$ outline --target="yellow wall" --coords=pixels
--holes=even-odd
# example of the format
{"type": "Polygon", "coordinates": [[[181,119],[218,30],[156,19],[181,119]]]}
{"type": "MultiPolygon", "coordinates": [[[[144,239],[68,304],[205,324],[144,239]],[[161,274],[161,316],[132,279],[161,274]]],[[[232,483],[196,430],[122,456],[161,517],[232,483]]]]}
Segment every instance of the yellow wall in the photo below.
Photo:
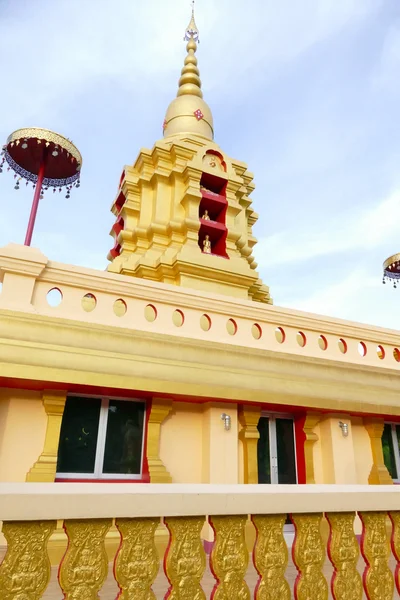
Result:
{"type": "Polygon", "coordinates": [[[190,403],[174,402],[173,410],[161,426],[160,457],[172,477],[174,483],[238,483],[239,479],[238,448],[238,433],[237,404],[209,403],[203,405],[190,403]],[[226,431],[220,415],[225,412],[231,416],[231,431],[226,431]]]}
{"type": "Polygon", "coordinates": [[[357,479],[354,483],[363,484],[368,484],[368,478],[371,470],[373,459],[372,460],[371,442],[367,430],[366,430],[361,417],[352,417],[352,428],[354,451],[357,479]]]}
{"type": "Polygon", "coordinates": [[[25,480],[27,473],[42,451],[47,421],[46,413],[43,407],[41,393],[31,391],[3,388],[0,391],[0,481],[16,482],[25,480]]]}
{"type": "Polygon", "coordinates": [[[161,426],[160,447],[160,457],[172,477],[174,483],[200,483],[202,475],[202,406],[198,404],[177,402],[173,404],[173,410],[161,426]]]}
{"type": "MultiPolygon", "coordinates": [[[[197,404],[193,403],[174,402],[172,411],[161,427],[160,456],[175,483],[243,483],[243,449],[238,437],[237,405],[220,403],[197,404]],[[221,415],[224,411],[231,416],[231,431],[225,431],[221,415]]],[[[43,450],[47,419],[40,392],[2,388],[0,392],[0,481],[25,481],[26,475],[43,450]]],[[[371,442],[361,417],[347,418],[343,415],[327,415],[313,430],[319,436],[313,447],[315,483],[356,484],[367,484],[372,464],[371,442]],[[344,438],[339,425],[341,419],[349,424],[349,435],[344,438]]]]}

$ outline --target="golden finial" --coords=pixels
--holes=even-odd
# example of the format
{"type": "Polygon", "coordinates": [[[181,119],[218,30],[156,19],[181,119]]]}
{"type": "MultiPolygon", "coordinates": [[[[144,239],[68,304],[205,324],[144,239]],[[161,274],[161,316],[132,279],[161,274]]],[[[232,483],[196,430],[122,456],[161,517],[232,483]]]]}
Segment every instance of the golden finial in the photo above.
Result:
{"type": "Polygon", "coordinates": [[[177,96],[180,96],[188,94],[197,96],[202,98],[201,83],[199,70],[197,66],[197,61],[195,54],[199,40],[199,32],[195,22],[194,9],[194,0],[192,0],[192,13],[190,22],[185,32],[184,41],[188,42],[186,47],[187,53],[179,82],[179,87],[177,96]]]}
{"type": "Polygon", "coordinates": [[[195,21],[194,8],[194,0],[192,0],[192,12],[189,24],[185,31],[184,39],[187,43],[186,47],[187,53],[179,82],[177,97],[172,101],[167,110],[163,126],[164,137],[183,135],[196,135],[208,139],[213,139],[213,120],[211,110],[203,98],[200,75],[195,54],[199,40],[199,32],[195,21]]]}
{"type": "Polygon", "coordinates": [[[198,29],[196,25],[194,13],[195,0],[192,0],[192,13],[190,22],[185,32],[184,41],[189,41],[190,39],[194,39],[194,41],[200,43],[199,37],[199,33],[198,29]]]}

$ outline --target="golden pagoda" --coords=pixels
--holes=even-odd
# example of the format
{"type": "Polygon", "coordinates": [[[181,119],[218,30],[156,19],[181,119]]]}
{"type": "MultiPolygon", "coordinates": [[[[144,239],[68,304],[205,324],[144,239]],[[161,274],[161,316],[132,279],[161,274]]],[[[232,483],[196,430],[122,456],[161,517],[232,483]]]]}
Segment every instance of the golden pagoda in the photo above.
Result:
{"type": "Polygon", "coordinates": [[[258,217],[254,211],[249,197],[254,188],[253,177],[245,164],[229,157],[214,141],[214,130],[212,113],[203,96],[196,54],[199,35],[192,8],[192,16],[185,33],[186,49],[187,53],[179,82],[177,95],[167,109],[163,126],[163,139],[157,141],[151,150],[143,149],[132,167],[128,166],[123,171],[117,196],[111,207],[116,219],[111,231],[115,243],[107,258],[111,261],[108,271],[182,286],[272,304],[268,287],[263,284],[255,270],[257,266],[252,251],[256,241],[251,230],[258,217]]]}

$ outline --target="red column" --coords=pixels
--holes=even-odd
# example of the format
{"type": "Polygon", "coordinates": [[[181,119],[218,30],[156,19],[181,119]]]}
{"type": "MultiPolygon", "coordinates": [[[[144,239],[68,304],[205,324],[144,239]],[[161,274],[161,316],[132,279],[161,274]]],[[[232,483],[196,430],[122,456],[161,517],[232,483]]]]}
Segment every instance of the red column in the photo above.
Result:
{"type": "Polygon", "coordinates": [[[32,207],[28,224],[24,245],[30,246],[34,227],[37,213],[40,196],[41,191],[44,177],[45,169],[45,165],[46,161],[44,156],[42,162],[39,169],[37,182],[36,184],[32,207]]]}

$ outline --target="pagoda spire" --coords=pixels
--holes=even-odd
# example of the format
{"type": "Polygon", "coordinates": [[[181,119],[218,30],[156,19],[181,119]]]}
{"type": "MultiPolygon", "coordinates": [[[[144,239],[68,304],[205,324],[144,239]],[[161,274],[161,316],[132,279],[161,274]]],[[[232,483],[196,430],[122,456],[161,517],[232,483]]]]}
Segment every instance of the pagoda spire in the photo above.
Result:
{"type": "Polygon", "coordinates": [[[192,12],[190,21],[185,31],[184,39],[187,43],[186,48],[187,53],[179,81],[177,95],[168,108],[164,122],[164,137],[186,134],[194,134],[209,139],[213,139],[213,120],[211,111],[209,107],[203,99],[203,94],[201,88],[202,85],[196,56],[197,46],[199,42],[199,31],[196,25],[193,0],[192,3],[192,12]]]}
{"type": "Polygon", "coordinates": [[[199,32],[195,21],[194,8],[194,0],[192,0],[192,13],[190,22],[185,32],[184,41],[188,42],[186,47],[187,53],[179,82],[179,88],[177,93],[177,97],[188,94],[194,95],[199,97],[203,97],[201,89],[201,82],[200,75],[195,54],[197,50],[197,44],[199,41],[199,32]]]}

